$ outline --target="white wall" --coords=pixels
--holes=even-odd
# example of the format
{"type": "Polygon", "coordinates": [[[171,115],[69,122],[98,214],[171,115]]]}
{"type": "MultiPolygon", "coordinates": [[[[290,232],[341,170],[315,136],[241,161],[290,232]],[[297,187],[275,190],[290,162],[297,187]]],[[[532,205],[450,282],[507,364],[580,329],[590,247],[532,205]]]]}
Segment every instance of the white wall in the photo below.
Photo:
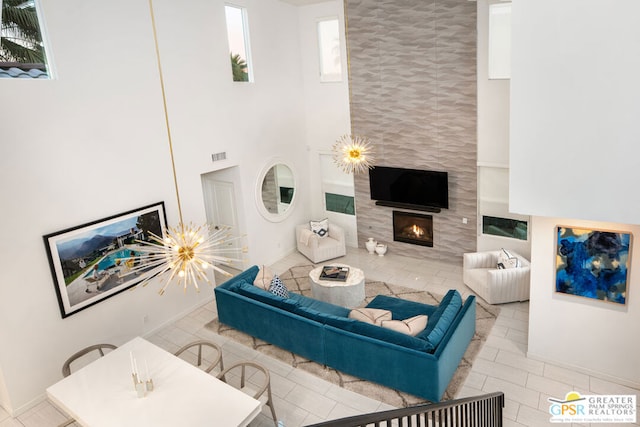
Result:
{"type": "Polygon", "coordinates": [[[490,167],[508,167],[509,163],[509,109],[510,79],[489,79],[488,66],[489,20],[489,5],[502,2],[498,0],[477,0],[478,34],[477,46],[478,104],[478,148],[477,153],[479,166],[490,167]]]}
{"type": "Polygon", "coordinates": [[[575,296],[555,293],[555,227],[559,225],[630,232],[635,236],[640,236],[640,227],[616,223],[605,223],[572,219],[533,217],[533,227],[535,235],[532,246],[532,259],[528,356],[606,378],[635,387],[640,386],[640,366],[637,362],[640,351],[640,343],[636,338],[640,333],[640,292],[636,287],[638,283],[633,276],[640,271],[640,251],[631,251],[630,271],[626,306],[575,296]]]}
{"type": "Polygon", "coordinates": [[[167,201],[169,219],[175,221],[175,209],[166,142],[162,124],[162,113],[146,2],[95,2],[87,3],[57,2],[44,10],[56,62],[57,79],[49,81],[0,79],[0,91],[9,102],[0,103],[0,116],[3,142],[0,147],[0,184],[4,207],[2,233],[7,244],[0,249],[3,265],[0,274],[0,342],[3,349],[0,358],[7,394],[1,405],[10,411],[19,410],[42,396],[45,388],[61,377],[60,369],[66,357],[81,347],[99,341],[120,343],[162,323],[204,300],[205,295],[190,294],[184,297],[170,292],[162,298],[156,295],[154,286],[120,294],[63,320],[60,315],[42,237],[46,234],[163,200],[167,201]],[[145,326],[142,316],[148,314],[149,321],[145,326]]]}
{"type": "Polygon", "coordinates": [[[640,67],[640,57],[628,53],[636,51],[640,31],[635,18],[640,12],[640,4],[632,0],[622,0],[608,5],[592,0],[541,0],[534,2],[514,2],[512,10],[511,146],[510,157],[510,208],[516,212],[535,215],[533,222],[530,316],[528,345],[530,356],[640,386],[640,368],[636,362],[640,347],[634,337],[640,332],[640,304],[635,296],[636,275],[640,267],[638,256],[632,251],[628,303],[624,309],[602,302],[556,295],[554,291],[554,227],[558,224],[629,231],[637,236],[640,230],[637,225],[640,211],[640,199],[630,192],[640,177],[637,142],[640,131],[636,123],[640,112],[640,83],[637,78],[640,67]]]}
{"type": "MultiPolygon", "coordinates": [[[[44,397],[45,388],[61,378],[60,368],[67,356],[83,346],[100,341],[120,344],[137,335],[143,335],[212,298],[210,289],[185,294],[174,286],[161,298],[153,284],[133,292],[125,292],[67,318],[61,319],[42,237],[46,234],[163,200],[166,204],[169,224],[177,224],[178,216],[147,0],[83,1],[44,2],[44,13],[58,78],[47,81],[0,79],[0,91],[7,102],[0,103],[0,191],[3,201],[2,235],[5,243],[0,250],[0,374],[1,406],[16,415],[44,397]]],[[[307,218],[305,195],[287,223],[269,223],[257,213],[253,199],[255,180],[268,156],[278,155],[306,170],[304,109],[296,8],[275,0],[235,1],[248,8],[256,82],[251,84],[232,83],[222,0],[191,0],[187,3],[156,0],[155,6],[184,220],[200,223],[206,220],[200,174],[236,165],[240,171],[241,203],[247,225],[250,262],[279,257],[293,247],[293,224],[307,218]],[[227,150],[228,160],[212,164],[210,154],[227,150]]],[[[301,187],[308,185],[308,177],[300,176],[301,187]]]]}
{"type": "MultiPolygon", "coordinates": [[[[348,77],[348,66],[344,28],[344,6],[341,0],[333,0],[299,8],[299,22],[304,84],[304,95],[306,122],[306,147],[308,151],[309,167],[305,172],[309,175],[310,217],[305,220],[329,217],[330,221],[341,225],[345,230],[348,246],[357,246],[356,218],[353,216],[325,211],[324,206],[324,197],[322,183],[323,177],[334,182],[344,182],[344,173],[336,167],[329,170],[321,168],[320,157],[330,153],[331,147],[340,136],[351,132],[350,119],[348,77]],[[338,17],[341,31],[340,40],[342,75],[342,82],[320,82],[317,31],[317,19],[338,17]]],[[[350,178],[349,189],[353,196],[353,180],[350,178]]]]}
{"type": "Polygon", "coordinates": [[[507,248],[516,252],[529,259],[531,242],[499,236],[495,236],[482,233],[482,223],[483,215],[506,218],[529,220],[529,216],[515,214],[510,211],[509,204],[509,157],[510,79],[489,79],[488,67],[489,23],[489,5],[504,3],[500,0],[477,0],[478,34],[477,49],[478,133],[478,198],[477,251],[483,251],[507,248]]]}
{"type": "Polygon", "coordinates": [[[640,55],[634,55],[640,35],[637,17],[640,13],[640,1],[622,0],[606,4],[595,0],[533,1],[514,2],[512,19],[511,146],[510,206],[513,211],[526,214],[630,223],[637,223],[640,216],[640,199],[630,192],[633,185],[640,180],[640,156],[637,142],[640,138],[640,128],[637,124],[640,113],[640,55]]]}

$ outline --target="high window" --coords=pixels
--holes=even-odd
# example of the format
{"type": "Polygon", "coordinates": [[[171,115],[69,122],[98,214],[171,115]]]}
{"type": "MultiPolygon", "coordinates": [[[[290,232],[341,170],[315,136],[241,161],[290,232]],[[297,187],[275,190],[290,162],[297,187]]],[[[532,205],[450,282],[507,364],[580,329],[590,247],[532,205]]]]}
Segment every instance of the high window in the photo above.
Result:
{"type": "Polygon", "coordinates": [[[488,216],[482,216],[482,234],[506,237],[521,240],[528,240],[528,221],[507,218],[488,216]]]}
{"type": "Polygon", "coordinates": [[[511,2],[506,3],[489,4],[489,44],[488,51],[489,59],[488,63],[489,65],[488,74],[490,79],[509,79],[511,75],[511,2]]]}
{"type": "Polygon", "coordinates": [[[246,9],[232,5],[226,5],[225,9],[228,40],[230,52],[231,65],[233,81],[248,82],[253,80],[250,55],[247,19],[246,9]]]}
{"type": "Polygon", "coordinates": [[[353,196],[348,196],[344,195],[325,192],[325,209],[328,211],[346,214],[349,215],[355,215],[355,200],[353,196]]]}
{"type": "Polygon", "coordinates": [[[323,82],[337,82],[342,80],[342,71],[340,50],[340,39],[339,22],[337,18],[319,20],[317,24],[318,39],[320,74],[320,80],[323,82]]]}
{"type": "Polygon", "coordinates": [[[45,50],[38,11],[38,3],[34,0],[1,0],[0,54],[0,77],[11,78],[49,78],[50,74],[48,70],[45,50]]]}

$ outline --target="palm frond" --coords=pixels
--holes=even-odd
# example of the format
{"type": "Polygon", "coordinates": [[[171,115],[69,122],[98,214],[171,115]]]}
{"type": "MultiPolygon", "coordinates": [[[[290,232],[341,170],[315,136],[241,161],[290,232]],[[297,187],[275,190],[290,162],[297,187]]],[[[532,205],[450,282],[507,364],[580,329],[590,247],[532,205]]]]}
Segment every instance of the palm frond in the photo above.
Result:
{"type": "Polygon", "coordinates": [[[2,25],[3,33],[7,30],[15,31],[22,38],[35,42],[40,42],[41,39],[37,14],[35,8],[31,7],[22,9],[13,7],[7,7],[3,2],[2,15],[2,25]]]}
{"type": "Polygon", "coordinates": [[[24,7],[24,1],[16,0],[3,0],[2,5],[2,22],[0,32],[0,60],[4,62],[37,63],[45,63],[45,57],[37,14],[34,6],[30,6],[24,7]]]}
{"type": "Polygon", "coordinates": [[[20,44],[14,42],[6,38],[0,38],[0,61],[5,62],[34,63],[44,63],[44,53],[41,49],[37,50],[31,49],[20,44]]]}
{"type": "Polygon", "coordinates": [[[233,81],[248,81],[248,74],[246,61],[238,54],[234,55],[231,51],[230,55],[233,77],[233,81]]]}

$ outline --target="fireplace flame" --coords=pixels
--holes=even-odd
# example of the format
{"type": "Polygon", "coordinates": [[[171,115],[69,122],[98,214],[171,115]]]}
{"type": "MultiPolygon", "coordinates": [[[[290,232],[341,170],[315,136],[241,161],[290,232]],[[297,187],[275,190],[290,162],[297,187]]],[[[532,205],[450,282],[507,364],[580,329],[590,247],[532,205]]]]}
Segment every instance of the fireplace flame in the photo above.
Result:
{"type": "Polygon", "coordinates": [[[423,236],[424,236],[425,233],[423,229],[420,227],[414,224],[411,228],[411,232],[417,237],[419,238],[423,236]]]}
{"type": "Polygon", "coordinates": [[[394,211],[393,226],[393,235],[395,241],[418,245],[433,247],[433,226],[432,217],[428,215],[411,214],[394,211]]]}

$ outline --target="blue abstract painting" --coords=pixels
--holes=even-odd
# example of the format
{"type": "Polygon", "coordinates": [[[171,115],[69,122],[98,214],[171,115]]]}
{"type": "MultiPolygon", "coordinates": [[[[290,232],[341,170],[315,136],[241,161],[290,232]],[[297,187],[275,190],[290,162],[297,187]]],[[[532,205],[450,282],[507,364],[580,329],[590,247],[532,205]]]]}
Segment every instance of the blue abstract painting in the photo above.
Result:
{"type": "Polygon", "coordinates": [[[566,227],[557,226],[556,279],[556,291],[562,293],[622,304],[626,304],[628,287],[629,268],[631,245],[631,233],[566,227]]]}

